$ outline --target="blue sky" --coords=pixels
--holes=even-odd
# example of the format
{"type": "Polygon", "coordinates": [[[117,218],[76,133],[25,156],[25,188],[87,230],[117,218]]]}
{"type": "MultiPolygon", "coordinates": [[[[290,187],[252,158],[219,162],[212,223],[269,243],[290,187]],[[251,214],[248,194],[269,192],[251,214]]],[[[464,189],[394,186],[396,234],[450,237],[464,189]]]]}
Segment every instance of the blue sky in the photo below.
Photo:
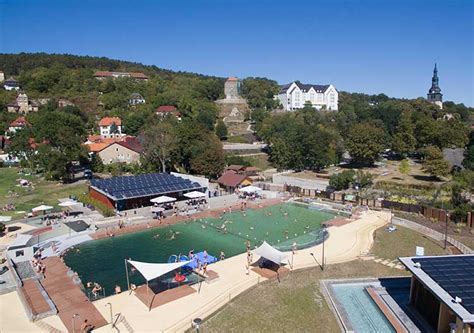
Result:
{"type": "Polygon", "coordinates": [[[221,76],[263,76],[285,83],[295,80],[312,83],[332,83],[340,90],[369,93],[385,93],[391,96],[408,98],[425,96],[429,88],[434,62],[438,63],[441,89],[446,99],[474,106],[474,0],[409,0],[393,1],[375,0],[291,1],[269,0],[207,0],[140,1],[106,0],[102,1],[0,0],[0,53],[36,52],[65,53],[104,56],[156,65],[163,68],[190,71],[221,76]]]}

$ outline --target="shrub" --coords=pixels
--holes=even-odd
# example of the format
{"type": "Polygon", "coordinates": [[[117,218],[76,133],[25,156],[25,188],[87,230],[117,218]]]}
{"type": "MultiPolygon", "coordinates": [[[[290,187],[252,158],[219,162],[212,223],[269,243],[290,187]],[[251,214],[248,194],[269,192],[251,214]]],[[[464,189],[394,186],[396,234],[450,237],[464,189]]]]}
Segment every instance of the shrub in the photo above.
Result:
{"type": "Polygon", "coordinates": [[[110,217],[115,215],[115,211],[114,210],[103,203],[90,197],[88,194],[83,194],[79,195],[79,201],[85,204],[91,205],[95,207],[97,210],[101,212],[104,217],[110,217]]]}

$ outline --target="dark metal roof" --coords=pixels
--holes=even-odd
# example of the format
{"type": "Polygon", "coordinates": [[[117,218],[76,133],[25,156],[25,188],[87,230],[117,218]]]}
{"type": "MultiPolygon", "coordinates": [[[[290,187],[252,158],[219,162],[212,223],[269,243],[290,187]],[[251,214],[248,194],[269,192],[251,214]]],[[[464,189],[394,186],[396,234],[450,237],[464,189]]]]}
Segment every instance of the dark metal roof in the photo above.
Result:
{"type": "MultiPolygon", "coordinates": [[[[304,84],[298,81],[293,82],[295,83],[301,90],[305,91],[309,91],[312,87],[316,92],[321,92],[323,93],[328,89],[330,85],[326,85],[308,84],[304,84]]],[[[289,88],[292,85],[293,81],[292,83],[287,84],[283,85],[280,86],[280,94],[285,93],[286,93],[289,88]]]]}

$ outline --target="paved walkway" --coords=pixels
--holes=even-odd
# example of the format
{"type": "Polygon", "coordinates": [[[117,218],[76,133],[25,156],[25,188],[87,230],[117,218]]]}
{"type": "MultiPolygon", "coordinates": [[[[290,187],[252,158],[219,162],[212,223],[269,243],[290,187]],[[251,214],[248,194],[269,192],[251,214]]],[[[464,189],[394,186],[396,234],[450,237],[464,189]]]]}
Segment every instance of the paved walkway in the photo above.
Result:
{"type": "MultiPolygon", "coordinates": [[[[219,279],[211,284],[203,283],[200,291],[153,309],[150,314],[140,300],[134,295],[127,292],[114,296],[99,300],[93,303],[104,316],[109,316],[106,303],[110,302],[113,307],[113,312],[124,315],[131,327],[137,332],[146,332],[151,330],[155,332],[170,331],[168,332],[183,331],[188,328],[192,319],[197,317],[204,318],[211,314],[234,297],[265,279],[251,270],[246,275],[246,253],[230,258],[212,265],[212,269],[219,274],[219,279]]],[[[325,242],[326,264],[339,263],[354,260],[371,248],[373,241],[373,231],[389,222],[390,213],[382,212],[368,212],[359,220],[342,226],[329,228],[330,238],[325,242]]],[[[321,263],[322,244],[312,248],[298,251],[292,259],[294,269],[317,266],[321,263]]],[[[108,332],[111,327],[103,327],[97,332],[108,332]]]]}

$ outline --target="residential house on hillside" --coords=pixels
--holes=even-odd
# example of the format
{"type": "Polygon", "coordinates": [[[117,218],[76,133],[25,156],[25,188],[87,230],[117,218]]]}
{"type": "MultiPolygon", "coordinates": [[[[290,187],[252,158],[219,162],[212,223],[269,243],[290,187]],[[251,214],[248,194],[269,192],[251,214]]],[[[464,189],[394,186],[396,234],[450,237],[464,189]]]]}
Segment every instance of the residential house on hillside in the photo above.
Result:
{"type": "Polygon", "coordinates": [[[117,163],[139,163],[140,159],[140,155],[143,151],[143,147],[139,141],[137,137],[126,137],[124,140],[115,142],[108,145],[100,150],[98,154],[104,164],[117,163]]]}
{"type": "Polygon", "coordinates": [[[9,91],[13,90],[17,90],[17,92],[20,88],[20,86],[19,82],[12,77],[10,77],[10,78],[4,81],[3,84],[4,89],[9,91]]]}
{"type": "Polygon", "coordinates": [[[319,110],[323,109],[333,111],[338,111],[338,93],[335,87],[330,84],[325,85],[305,84],[295,80],[294,82],[280,86],[280,90],[279,94],[275,96],[275,99],[279,100],[285,111],[292,111],[303,108],[308,101],[314,107],[319,110]]]}
{"type": "Polygon", "coordinates": [[[123,136],[122,129],[122,123],[120,118],[118,117],[104,117],[99,121],[100,135],[105,138],[118,137],[119,137],[123,136]]]}
{"type": "Polygon", "coordinates": [[[59,108],[62,108],[68,106],[75,106],[75,104],[68,100],[64,98],[60,98],[59,100],[58,98],[57,104],[59,108]]]}
{"type": "Polygon", "coordinates": [[[101,159],[104,164],[108,164],[117,162],[124,163],[138,163],[140,159],[140,155],[143,151],[143,147],[137,137],[132,136],[128,136],[120,138],[106,138],[90,136],[88,140],[84,145],[88,148],[91,154],[97,154],[101,159]]]}
{"type": "Polygon", "coordinates": [[[100,80],[104,80],[108,78],[116,79],[117,78],[131,78],[137,81],[148,81],[149,78],[143,73],[137,72],[118,72],[102,71],[99,71],[95,72],[94,77],[100,80]]]}
{"type": "Polygon", "coordinates": [[[29,100],[28,96],[24,92],[20,92],[22,93],[19,93],[15,101],[14,102],[7,105],[7,111],[13,113],[27,114],[31,112],[37,112],[39,109],[40,104],[37,101],[33,100],[29,100]]]}
{"type": "Polygon", "coordinates": [[[132,93],[129,100],[129,104],[130,106],[134,106],[140,104],[145,104],[146,101],[145,100],[142,95],[141,95],[138,93],[132,93]]]}
{"type": "Polygon", "coordinates": [[[176,107],[171,105],[161,105],[163,106],[159,106],[155,111],[155,114],[161,117],[164,117],[170,115],[170,114],[176,116],[177,120],[181,120],[181,114],[178,112],[176,107]]]}
{"type": "Polygon", "coordinates": [[[24,116],[22,116],[15,119],[15,120],[10,123],[6,134],[5,132],[5,135],[8,136],[7,134],[13,134],[20,130],[25,128],[26,127],[31,127],[31,124],[26,120],[24,116]]]}

